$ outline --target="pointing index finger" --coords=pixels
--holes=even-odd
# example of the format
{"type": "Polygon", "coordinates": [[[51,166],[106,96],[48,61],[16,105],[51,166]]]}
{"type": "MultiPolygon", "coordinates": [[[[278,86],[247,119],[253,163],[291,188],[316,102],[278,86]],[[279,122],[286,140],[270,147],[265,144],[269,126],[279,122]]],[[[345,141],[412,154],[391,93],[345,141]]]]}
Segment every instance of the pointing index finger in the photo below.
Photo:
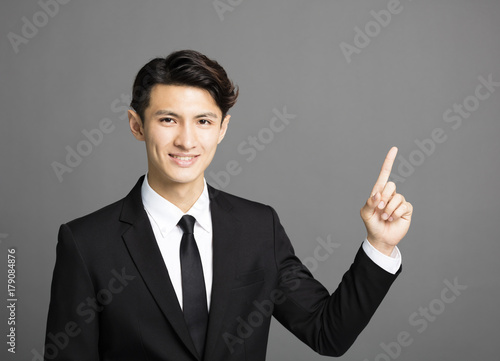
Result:
{"type": "Polygon", "coordinates": [[[379,191],[382,191],[388,180],[391,173],[392,167],[394,163],[398,149],[397,147],[392,147],[387,154],[383,164],[378,178],[374,186],[372,192],[372,196],[379,191]]]}

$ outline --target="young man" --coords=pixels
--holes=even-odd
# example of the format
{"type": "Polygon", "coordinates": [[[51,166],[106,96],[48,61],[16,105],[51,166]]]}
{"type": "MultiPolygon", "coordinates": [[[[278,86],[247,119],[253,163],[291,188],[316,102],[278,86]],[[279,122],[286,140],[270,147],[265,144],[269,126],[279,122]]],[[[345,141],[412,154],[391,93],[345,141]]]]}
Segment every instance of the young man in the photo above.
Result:
{"type": "Polygon", "coordinates": [[[180,51],[151,61],[140,70],[135,80],[129,120],[131,130],[136,139],[145,142],[148,162],[148,171],[125,198],[98,211],[61,226],[52,286],[44,357],[49,360],[117,360],[181,361],[264,360],[272,315],[302,341],[322,355],[339,356],[347,350],[365,327],[400,271],[401,258],[396,245],[406,235],[411,221],[412,207],[388,180],[397,149],[391,147],[370,197],[360,211],[367,230],[367,236],[337,289],[332,295],[317,281],[294,254],[294,250],[273,208],[216,190],[205,182],[204,174],[226,132],[230,118],[228,112],[239,94],[222,67],[216,62],[195,51],[180,51]]]}

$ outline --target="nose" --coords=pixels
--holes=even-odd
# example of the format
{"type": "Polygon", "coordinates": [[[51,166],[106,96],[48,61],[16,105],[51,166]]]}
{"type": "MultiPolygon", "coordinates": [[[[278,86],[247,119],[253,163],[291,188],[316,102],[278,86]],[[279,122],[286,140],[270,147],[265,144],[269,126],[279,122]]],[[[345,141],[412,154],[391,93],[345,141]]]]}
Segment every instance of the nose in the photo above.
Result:
{"type": "Polygon", "coordinates": [[[175,138],[174,143],[175,146],[184,150],[189,150],[195,147],[197,143],[196,132],[193,125],[192,125],[187,122],[183,122],[185,123],[180,124],[178,128],[178,132],[175,138]]]}

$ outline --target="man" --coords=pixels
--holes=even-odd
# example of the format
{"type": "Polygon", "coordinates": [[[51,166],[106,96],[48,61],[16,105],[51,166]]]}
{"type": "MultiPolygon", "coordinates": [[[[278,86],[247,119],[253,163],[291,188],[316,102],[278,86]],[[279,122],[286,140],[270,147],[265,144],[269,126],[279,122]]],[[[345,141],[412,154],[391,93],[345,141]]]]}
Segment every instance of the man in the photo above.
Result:
{"type": "Polygon", "coordinates": [[[129,118],[130,128],[135,138],[146,143],[148,171],[125,198],[98,211],[61,226],[51,292],[44,358],[51,360],[120,360],[178,361],[265,360],[271,315],[320,355],[341,356],[365,327],[401,269],[401,259],[396,245],[406,235],[411,221],[412,207],[388,179],[398,148],[391,147],[370,197],[360,211],[367,230],[367,236],[337,290],[331,295],[300,262],[273,208],[216,190],[205,182],[204,174],[226,132],[230,118],[228,111],[235,102],[239,93],[218,63],[195,51],[181,51],[151,61],[140,70],[135,80],[129,118]]]}

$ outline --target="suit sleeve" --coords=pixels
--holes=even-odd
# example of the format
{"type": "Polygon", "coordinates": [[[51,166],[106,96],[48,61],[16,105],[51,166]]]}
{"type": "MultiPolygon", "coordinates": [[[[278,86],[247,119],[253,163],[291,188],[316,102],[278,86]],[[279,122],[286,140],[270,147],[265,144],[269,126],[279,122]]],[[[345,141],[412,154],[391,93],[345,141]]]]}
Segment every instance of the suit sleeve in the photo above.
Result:
{"type": "Polygon", "coordinates": [[[350,268],[344,275],[337,289],[331,295],[322,284],[318,282],[295,255],[293,248],[280,222],[276,212],[272,209],[274,224],[275,258],[278,277],[278,289],[285,295],[279,304],[275,304],[274,317],[285,327],[301,340],[321,355],[332,356],[340,356],[346,352],[354,342],[357,337],[366,326],[397,276],[401,271],[401,267],[394,276],[376,265],[365,253],[360,247],[350,268]]]}
{"type": "Polygon", "coordinates": [[[76,244],[70,229],[67,225],[61,225],[59,232],[55,265],[52,282],[46,333],[44,357],[45,360],[72,361],[94,361],[99,360],[98,343],[99,335],[98,316],[88,300],[95,300],[95,291],[85,262],[76,244]]]}

